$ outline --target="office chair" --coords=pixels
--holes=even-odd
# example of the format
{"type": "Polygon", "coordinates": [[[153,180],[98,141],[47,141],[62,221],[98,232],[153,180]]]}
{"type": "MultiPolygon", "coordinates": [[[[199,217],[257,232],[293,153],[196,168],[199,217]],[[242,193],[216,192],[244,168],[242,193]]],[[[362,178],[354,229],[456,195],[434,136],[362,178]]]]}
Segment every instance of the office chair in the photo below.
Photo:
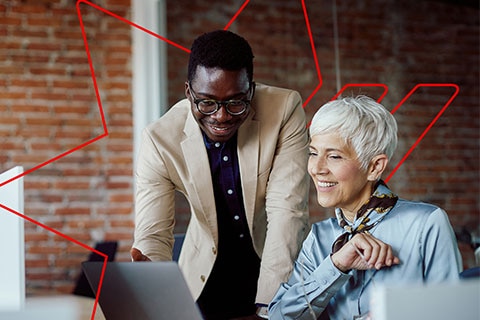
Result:
{"type": "MultiPolygon", "coordinates": [[[[91,288],[85,275],[82,269],[78,279],[77,280],[76,285],[72,293],[76,295],[88,297],[95,298],[95,295],[91,288]]],[[[104,241],[96,243],[95,250],[96,250],[105,254],[108,256],[108,261],[114,261],[115,256],[117,249],[118,243],[115,241],[104,241]]],[[[89,256],[88,261],[103,261],[103,257],[93,252],[91,252],[89,256]]]]}

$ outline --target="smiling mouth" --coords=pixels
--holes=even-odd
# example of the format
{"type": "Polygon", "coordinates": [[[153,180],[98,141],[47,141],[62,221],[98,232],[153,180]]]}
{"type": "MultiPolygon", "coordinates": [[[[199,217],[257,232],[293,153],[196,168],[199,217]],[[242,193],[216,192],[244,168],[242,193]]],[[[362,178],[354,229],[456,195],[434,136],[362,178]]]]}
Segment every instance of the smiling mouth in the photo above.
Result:
{"type": "Polygon", "coordinates": [[[211,130],[213,132],[217,134],[224,134],[230,132],[232,128],[232,126],[217,126],[210,124],[208,124],[208,126],[211,130]]]}
{"type": "Polygon", "coordinates": [[[331,182],[325,182],[319,181],[318,183],[317,181],[317,186],[321,188],[327,188],[332,187],[338,184],[339,183],[331,182]]]}

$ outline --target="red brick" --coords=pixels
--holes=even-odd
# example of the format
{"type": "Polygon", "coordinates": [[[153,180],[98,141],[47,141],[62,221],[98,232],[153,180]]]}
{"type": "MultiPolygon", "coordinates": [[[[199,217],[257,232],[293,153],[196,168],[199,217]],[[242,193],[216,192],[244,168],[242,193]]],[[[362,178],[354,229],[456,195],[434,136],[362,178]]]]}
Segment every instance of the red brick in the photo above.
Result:
{"type": "Polygon", "coordinates": [[[42,138],[40,137],[46,138],[50,137],[51,133],[51,128],[32,128],[28,127],[30,128],[22,128],[16,132],[16,135],[25,138],[32,138],[30,137],[38,138],[42,138]]]}
{"type": "Polygon", "coordinates": [[[99,214],[114,215],[129,215],[131,214],[133,210],[132,209],[133,204],[132,202],[132,206],[122,207],[114,207],[102,208],[98,208],[97,211],[99,214]]]}
{"type": "Polygon", "coordinates": [[[134,222],[131,220],[123,220],[125,221],[119,220],[112,220],[111,225],[113,227],[125,228],[124,227],[131,229],[134,228],[134,222]]]}
{"type": "Polygon", "coordinates": [[[53,27],[61,27],[62,23],[61,19],[57,19],[50,17],[38,17],[40,16],[33,17],[33,16],[27,18],[27,24],[30,26],[34,26],[53,27]]]}
{"type": "Polygon", "coordinates": [[[55,215],[86,215],[90,214],[90,208],[86,207],[71,207],[67,208],[59,208],[55,210],[55,215]]]}
{"type": "Polygon", "coordinates": [[[30,4],[23,4],[19,6],[13,6],[11,10],[14,13],[19,13],[38,14],[44,14],[47,12],[47,8],[45,6],[30,4]]]}
{"type": "Polygon", "coordinates": [[[133,236],[131,232],[107,232],[105,235],[105,240],[110,241],[128,240],[132,240],[133,238],[133,236]]]}
{"type": "Polygon", "coordinates": [[[88,105],[78,106],[74,106],[68,105],[70,106],[56,106],[54,107],[55,113],[59,114],[60,113],[70,113],[82,115],[88,114],[90,112],[90,108],[88,105]]]}
{"type": "Polygon", "coordinates": [[[48,86],[48,82],[44,79],[11,79],[10,83],[12,87],[38,87],[45,88],[48,86]]]}
{"type": "Polygon", "coordinates": [[[27,254],[59,254],[63,251],[61,247],[57,246],[53,246],[50,244],[51,245],[43,246],[32,246],[30,247],[26,250],[27,254]]]}
{"type": "Polygon", "coordinates": [[[61,120],[60,119],[50,118],[29,118],[27,119],[26,120],[26,124],[29,125],[42,125],[53,126],[57,126],[61,124],[61,120]]]}
{"type": "Polygon", "coordinates": [[[117,203],[122,202],[133,203],[133,195],[131,194],[118,194],[114,195],[111,195],[109,198],[109,202],[112,203],[117,203]]]}
{"type": "Polygon", "coordinates": [[[68,227],[77,229],[78,228],[83,229],[87,229],[85,230],[96,228],[100,228],[104,226],[105,222],[104,220],[93,220],[89,219],[87,220],[83,220],[75,219],[77,220],[72,220],[68,222],[68,227]]]}
{"type": "Polygon", "coordinates": [[[4,125],[10,125],[15,124],[17,125],[21,123],[21,121],[20,119],[16,117],[2,116],[2,118],[0,118],[0,123],[2,123],[4,125]]]}
{"type": "Polygon", "coordinates": [[[22,38],[34,38],[43,39],[48,38],[48,34],[46,31],[38,30],[33,30],[19,29],[11,32],[11,35],[15,37],[22,38]]]}
{"type": "MultiPolygon", "coordinates": [[[[28,259],[28,256],[25,263],[26,270],[30,270],[34,268],[45,268],[49,266],[49,260],[47,259],[28,259]]],[[[28,276],[26,277],[29,279],[33,279],[36,277],[31,275],[27,272],[28,276]]],[[[43,274],[42,276],[36,278],[42,279],[44,278],[43,274]]]]}
{"type": "Polygon", "coordinates": [[[22,154],[17,154],[12,157],[12,161],[16,163],[22,163],[23,165],[40,164],[48,160],[48,157],[42,156],[42,155],[22,154]]]}
{"type": "MultiPolygon", "coordinates": [[[[57,67],[30,67],[29,70],[32,74],[42,76],[46,75],[50,76],[59,75],[64,75],[67,73],[66,72],[65,68],[57,67]]],[[[1,68],[0,70],[1,72],[1,68]]]]}
{"type": "Polygon", "coordinates": [[[28,242],[39,242],[48,240],[48,235],[46,234],[30,233],[26,233],[25,236],[25,241],[28,242]]]}
{"type": "Polygon", "coordinates": [[[26,92],[24,91],[20,92],[0,92],[0,99],[4,100],[15,99],[26,99],[27,97],[26,92]]]}
{"type": "Polygon", "coordinates": [[[21,24],[22,20],[20,17],[5,17],[3,18],[2,19],[2,23],[5,25],[17,25],[17,26],[21,24]]]}

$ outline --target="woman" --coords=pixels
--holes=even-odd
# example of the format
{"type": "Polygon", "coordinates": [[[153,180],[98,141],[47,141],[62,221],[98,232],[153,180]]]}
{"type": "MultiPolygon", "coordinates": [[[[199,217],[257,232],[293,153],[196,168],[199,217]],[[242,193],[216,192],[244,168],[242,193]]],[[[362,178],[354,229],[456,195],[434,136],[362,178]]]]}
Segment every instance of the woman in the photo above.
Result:
{"type": "Polygon", "coordinates": [[[434,205],[400,199],[380,179],[397,145],[397,125],[393,116],[380,104],[365,96],[330,101],[318,110],[311,123],[310,132],[311,138],[308,171],[315,185],[319,204],[324,207],[335,207],[335,217],[314,224],[310,233],[304,243],[289,281],[281,285],[269,307],[270,319],[316,319],[320,316],[327,316],[331,319],[368,319],[370,290],[377,284],[420,283],[433,283],[457,279],[461,270],[461,258],[453,231],[445,211],[434,205]]]}

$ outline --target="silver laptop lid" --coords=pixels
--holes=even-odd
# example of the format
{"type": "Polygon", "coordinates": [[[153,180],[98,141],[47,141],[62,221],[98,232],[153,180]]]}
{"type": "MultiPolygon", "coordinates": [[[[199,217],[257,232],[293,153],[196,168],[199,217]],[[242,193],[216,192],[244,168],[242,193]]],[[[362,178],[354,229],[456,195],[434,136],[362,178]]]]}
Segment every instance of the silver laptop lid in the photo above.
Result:
{"type": "MultiPolygon", "coordinates": [[[[188,320],[201,320],[202,316],[194,301],[178,266],[177,262],[108,262],[106,267],[98,302],[107,320],[150,319],[161,320],[165,319],[188,320]]],[[[81,264],[92,290],[96,293],[102,272],[103,262],[86,261],[81,264]]]]}

